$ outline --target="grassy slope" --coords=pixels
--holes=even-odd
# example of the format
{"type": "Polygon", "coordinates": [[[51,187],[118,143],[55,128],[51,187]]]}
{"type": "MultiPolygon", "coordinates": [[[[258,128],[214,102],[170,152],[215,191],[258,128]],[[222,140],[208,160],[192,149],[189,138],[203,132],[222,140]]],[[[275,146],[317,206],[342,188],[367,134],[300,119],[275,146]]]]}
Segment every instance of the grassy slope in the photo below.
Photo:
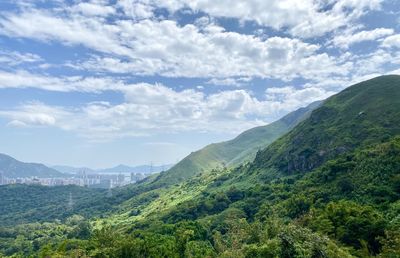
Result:
{"type": "Polygon", "coordinates": [[[184,180],[204,171],[208,171],[214,168],[227,166],[233,167],[245,162],[253,160],[257,151],[264,148],[279,137],[286,133],[301,121],[308,117],[311,111],[320,105],[320,102],[315,102],[304,108],[301,108],[287,115],[281,119],[268,125],[254,128],[244,132],[235,138],[229,141],[219,143],[211,144],[200,150],[192,153],[166,172],[161,174],[155,183],[162,185],[170,185],[184,180]]]}
{"type": "MultiPolygon", "coordinates": [[[[353,177],[358,179],[350,183],[356,185],[367,180],[374,180],[378,187],[385,184],[384,180],[379,181],[379,177],[372,167],[380,167],[374,165],[377,161],[372,156],[368,159],[367,153],[384,148],[379,144],[397,144],[396,136],[400,135],[400,76],[383,76],[353,86],[330,98],[320,107],[312,112],[311,116],[297,126],[291,131],[257,154],[256,159],[250,164],[234,169],[228,174],[218,178],[208,185],[206,192],[213,193],[228,191],[231,187],[235,186],[246,191],[256,185],[272,183],[273,187],[279,187],[273,183],[285,181],[296,182],[309,172],[323,178],[322,173],[326,173],[327,168],[340,171],[350,169],[346,167],[349,163],[363,164],[362,159],[368,164],[362,166],[366,169],[361,173],[357,166],[351,168],[353,172],[353,177]],[[376,175],[374,179],[367,177],[367,174],[376,175]]],[[[338,182],[319,181],[319,185],[310,186],[321,189],[339,189],[336,185],[338,182]]],[[[393,177],[398,171],[394,167],[383,172],[392,173],[386,177],[393,177]]],[[[397,164],[390,156],[390,164],[397,164]]],[[[284,187],[292,187],[291,184],[284,187]]],[[[295,191],[300,192],[300,188],[295,191]]]]}

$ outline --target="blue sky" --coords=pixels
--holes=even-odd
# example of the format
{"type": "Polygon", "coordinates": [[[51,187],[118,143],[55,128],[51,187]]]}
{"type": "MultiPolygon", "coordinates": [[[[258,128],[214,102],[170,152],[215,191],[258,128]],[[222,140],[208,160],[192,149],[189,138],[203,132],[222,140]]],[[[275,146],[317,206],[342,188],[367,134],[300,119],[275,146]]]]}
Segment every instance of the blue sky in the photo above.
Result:
{"type": "Polygon", "coordinates": [[[210,143],[229,139],[246,129],[267,124],[298,108],[331,95],[354,83],[383,74],[400,74],[400,6],[397,0],[250,0],[244,1],[222,0],[156,0],[28,1],[6,0],[0,2],[0,142],[0,151],[22,160],[75,166],[106,167],[122,163],[130,165],[174,163],[189,153],[210,143]]]}

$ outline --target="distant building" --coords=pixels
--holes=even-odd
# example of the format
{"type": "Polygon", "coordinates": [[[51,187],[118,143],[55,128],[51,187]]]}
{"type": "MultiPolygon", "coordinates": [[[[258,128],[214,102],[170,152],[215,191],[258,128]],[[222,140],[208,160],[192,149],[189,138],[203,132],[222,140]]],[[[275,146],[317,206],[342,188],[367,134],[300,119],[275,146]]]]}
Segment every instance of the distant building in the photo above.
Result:
{"type": "Polygon", "coordinates": [[[4,174],[1,170],[0,172],[0,185],[2,185],[6,184],[4,174]]]}
{"type": "Polygon", "coordinates": [[[119,174],[117,178],[117,182],[118,184],[122,184],[124,182],[125,176],[123,174],[119,174]]]}
{"type": "Polygon", "coordinates": [[[143,173],[131,173],[131,178],[130,182],[133,183],[134,183],[141,180],[145,178],[147,176],[143,173]]]}

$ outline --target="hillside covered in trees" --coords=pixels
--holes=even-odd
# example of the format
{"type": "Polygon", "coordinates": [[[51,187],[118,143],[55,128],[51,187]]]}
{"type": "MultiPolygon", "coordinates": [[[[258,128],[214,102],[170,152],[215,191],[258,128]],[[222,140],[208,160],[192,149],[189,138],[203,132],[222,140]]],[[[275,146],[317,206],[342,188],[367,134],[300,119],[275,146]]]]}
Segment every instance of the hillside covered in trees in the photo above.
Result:
{"type": "Polygon", "coordinates": [[[0,186],[0,192],[2,197],[0,209],[3,221],[0,225],[0,256],[13,257],[289,257],[400,257],[400,76],[383,76],[354,85],[329,98],[286,134],[258,151],[254,159],[236,166],[206,170],[186,177],[183,181],[160,185],[158,181],[166,175],[154,176],[134,185],[118,189],[111,193],[101,190],[62,188],[47,189],[39,186],[0,186]],[[17,207],[22,195],[32,196],[33,202],[24,213],[17,207]],[[54,200],[49,200],[42,209],[33,203],[47,194],[51,195],[54,200]],[[68,196],[71,191],[75,194],[75,203],[68,206],[68,196]],[[11,217],[16,217],[17,224],[11,224],[11,217]]]}

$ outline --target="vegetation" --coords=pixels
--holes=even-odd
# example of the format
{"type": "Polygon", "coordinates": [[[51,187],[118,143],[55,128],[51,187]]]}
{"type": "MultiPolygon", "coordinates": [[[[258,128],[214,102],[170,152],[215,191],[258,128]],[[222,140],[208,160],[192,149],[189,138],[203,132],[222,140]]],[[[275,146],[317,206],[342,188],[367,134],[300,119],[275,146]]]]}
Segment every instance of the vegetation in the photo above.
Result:
{"type": "Polygon", "coordinates": [[[321,104],[321,102],[315,102],[304,108],[301,108],[289,114],[277,121],[265,126],[253,128],[242,133],[234,139],[224,142],[211,144],[200,150],[192,153],[185,158],[165,173],[162,173],[157,179],[157,186],[163,186],[180,182],[202,172],[206,172],[216,168],[227,167],[234,167],[246,162],[253,160],[258,150],[262,149],[287,132],[309,116],[311,112],[321,104]]]}
{"type": "MultiPolygon", "coordinates": [[[[82,208],[70,213],[59,214],[52,210],[53,216],[49,216],[40,223],[11,226],[4,223],[0,229],[0,251],[4,256],[31,257],[339,257],[400,257],[400,76],[383,76],[351,87],[331,98],[291,131],[258,153],[253,161],[234,168],[221,168],[197,174],[178,184],[171,184],[159,189],[156,177],[129,187],[116,190],[113,202],[107,200],[103,192],[95,193],[88,189],[82,189],[82,208]],[[110,205],[106,207],[93,205],[89,213],[85,209],[91,201],[110,205]],[[103,211],[108,211],[102,216],[98,215],[103,211]]],[[[6,217],[18,216],[23,211],[8,205],[6,199],[3,203],[9,213],[6,217]]],[[[69,191],[64,190],[63,197],[69,191]]]]}

